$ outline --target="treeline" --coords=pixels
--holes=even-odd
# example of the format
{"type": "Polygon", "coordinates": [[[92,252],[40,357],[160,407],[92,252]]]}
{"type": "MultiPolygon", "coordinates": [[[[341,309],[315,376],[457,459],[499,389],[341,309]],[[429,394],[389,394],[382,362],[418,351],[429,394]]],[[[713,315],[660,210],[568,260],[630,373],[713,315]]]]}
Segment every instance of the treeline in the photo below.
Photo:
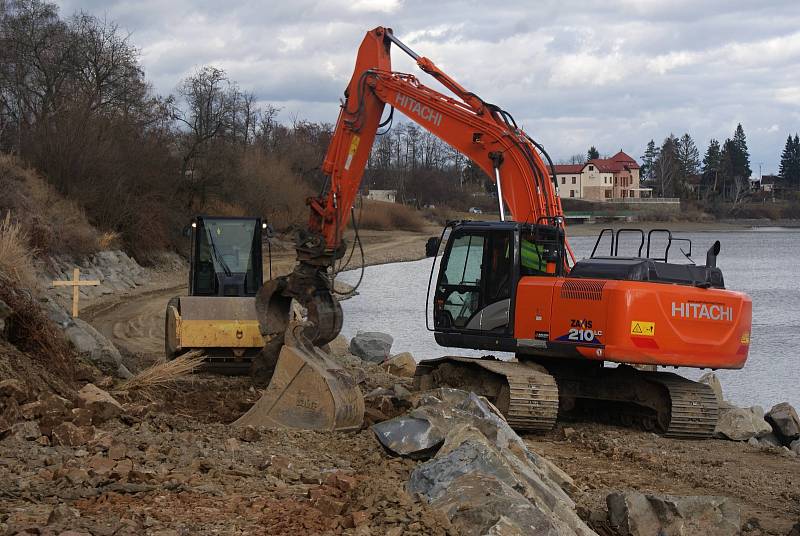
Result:
{"type": "Polygon", "coordinates": [[[368,188],[397,190],[398,200],[418,208],[430,205],[445,205],[464,209],[471,204],[482,204],[477,200],[487,201],[483,195],[472,195],[495,191],[493,182],[482,170],[456,150],[429,132],[411,123],[398,123],[377,138],[370,157],[363,182],[368,188]]]}
{"type": "Polygon", "coordinates": [[[721,145],[717,139],[711,139],[702,161],[698,149],[691,135],[686,133],[679,138],[671,134],[658,147],[652,139],[648,144],[642,158],[641,177],[648,184],[653,187],[655,195],[663,197],[678,197],[686,199],[697,199],[707,202],[717,201],[728,202],[735,205],[741,202],[750,190],[751,169],[749,152],[743,126],[738,124],[732,137],[725,140],[721,145]]]}
{"type": "Polygon", "coordinates": [[[97,228],[118,234],[127,249],[141,258],[154,251],[182,244],[181,230],[194,213],[263,214],[283,229],[302,222],[306,216],[304,198],[322,185],[319,167],[331,136],[332,125],[297,121],[290,125],[279,124],[275,107],[258,105],[253,94],[238,87],[220,69],[205,67],[178,84],[174,95],[157,96],[147,82],[139,60],[139,52],[115,24],[84,13],[63,19],[54,4],[33,0],[0,1],[0,151],[14,153],[35,168],[64,195],[77,201],[97,228]]]}

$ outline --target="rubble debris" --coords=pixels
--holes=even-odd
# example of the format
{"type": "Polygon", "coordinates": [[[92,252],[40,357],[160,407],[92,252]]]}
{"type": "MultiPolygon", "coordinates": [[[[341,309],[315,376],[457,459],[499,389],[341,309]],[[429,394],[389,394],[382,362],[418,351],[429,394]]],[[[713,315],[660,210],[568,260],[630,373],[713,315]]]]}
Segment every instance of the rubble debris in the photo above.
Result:
{"type": "Polygon", "coordinates": [[[740,534],[741,518],[739,506],[731,499],[726,497],[653,495],[627,491],[608,494],[607,503],[611,524],[624,536],[651,536],[655,535],[674,536],[689,534],[702,534],[708,536],[734,536],[740,534]]]}
{"type": "Polygon", "coordinates": [[[90,383],[81,388],[78,393],[78,404],[91,412],[91,422],[98,424],[117,417],[123,413],[124,409],[120,403],[106,391],[90,383]]]}
{"type": "Polygon", "coordinates": [[[406,377],[410,378],[414,376],[416,369],[416,362],[412,354],[408,352],[402,352],[404,353],[397,354],[389,358],[380,365],[387,373],[402,377],[406,377]]]}
{"type": "Polygon", "coordinates": [[[362,360],[374,363],[382,363],[390,354],[391,347],[393,343],[393,336],[379,332],[359,332],[351,339],[349,347],[350,353],[361,358],[362,360]]]}
{"type": "Polygon", "coordinates": [[[0,399],[5,398],[12,398],[19,404],[25,403],[28,399],[29,395],[28,390],[22,382],[16,379],[7,379],[0,381],[0,399]]]}

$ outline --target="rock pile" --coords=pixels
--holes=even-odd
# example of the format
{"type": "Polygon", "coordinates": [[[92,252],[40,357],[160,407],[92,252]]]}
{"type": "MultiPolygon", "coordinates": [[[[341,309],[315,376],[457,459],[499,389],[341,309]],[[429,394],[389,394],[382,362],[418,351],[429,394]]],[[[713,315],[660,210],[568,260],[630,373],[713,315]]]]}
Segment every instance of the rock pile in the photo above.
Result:
{"type": "Polygon", "coordinates": [[[746,441],[753,446],[779,449],[789,455],[800,455],[800,418],[796,410],[787,401],[775,405],[766,414],[761,406],[754,406],[747,408],[738,408],[723,399],[721,383],[713,373],[708,373],[698,380],[711,386],[720,402],[720,417],[714,434],[720,438],[736,441],[746,441]]]}
{"type": "Polygon", "coordinates": [[[575,504],[567,493],[575,489],[571,478],[545,459],[530,451],[495,408],[487,401],[472,393],[451,389],[438,389],[430,392],[414,394],[412,404],[414,408],[406,415],[374,425],[373,430],[380,443],[392,453],[406,457],[430,459],[414,468],[407,485],[408,491],[423,496],[435,508],[445,513],[453,525],[463,534],[521,534],[588,535],[595,534],[575,513],[575,504]]]}
{"type": "Polygon", "coordinates": [[[79,391],[77,401],[72,401],[53,393],[42,394],[34,399],[25,384],[15,379],[8,379],[0,382],[0,439],[11,435],[20,440],[33,441],[45,446],[52,445],[78,446],[86,444],[94,438],[96,425],[120,416],[124,413],[123,407],[107,392],[90,383],[79,391]]]}
{"type": "MultiPolygon", "coordinates": [[[[148,269],[143,267],[121,250],[104,250],[77,261],[68,257],[50,257],[47,262],[47,268],[45,276],[45,283],[48,287],[51,280],[72,280],[74,267],[80,267],[82,278],[101,281],[99,286],[80,286],[80,292],[83,297],[93,299],[115,293],[125,293],[145,285],[152,275],[148,269]]],[[[183,268],[185,264],[177,255],[163,254],[159,261],[164,268],[178,271],[183,268]]],[[[66,300],[71,299],[72,287],[58,287],[52,291],[66,300]]]]}

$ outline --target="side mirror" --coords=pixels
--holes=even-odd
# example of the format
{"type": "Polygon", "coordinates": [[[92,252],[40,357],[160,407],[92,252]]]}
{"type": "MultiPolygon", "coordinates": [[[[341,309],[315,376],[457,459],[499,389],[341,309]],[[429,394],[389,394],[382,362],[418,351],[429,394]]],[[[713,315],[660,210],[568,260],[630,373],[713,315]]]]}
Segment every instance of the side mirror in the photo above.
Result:
{"type": "Polygon", "coordinates": [[[187,225],[183,228],[182,232],[183,236],[187,238],[191,237],[192,231],[192,225],[187,225]]]}
{"type": "Polygon", "coordinates": [[[274,229],[272,225],[267,223],[262,223],[262,228],[264,235],[268,238],[273,238],[275,235],[274,229]]]}

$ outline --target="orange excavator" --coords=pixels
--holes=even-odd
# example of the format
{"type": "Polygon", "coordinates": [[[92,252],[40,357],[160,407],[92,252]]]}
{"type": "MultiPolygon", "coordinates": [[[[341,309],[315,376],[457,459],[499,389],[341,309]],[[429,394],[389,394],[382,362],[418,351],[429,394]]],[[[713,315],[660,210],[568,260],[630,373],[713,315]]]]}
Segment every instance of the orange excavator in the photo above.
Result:
{"type": "Polygon", "coordinates": [[[462,87],[425,57],[421,57],[395,37],[389,28],[379,27],[367,33],[361,45],[323,168],[329,180],[322,195],[308,200],[311,214],[307,230],[297,238],[297,266],[291,275],[268,282],[256,297],[262,334],[267,342],[261,366],[274,376],[266,395],[243,419],[243,423],[303,426],[310,422],[334,429],[352,428],[364,406],[351,381],[317,349],[337,336],[342,324],[342,310],[332,295],[331,268],[346,250],[343,235],[386,104],[399,111],[471,159],[495,181],[501,221],[460,221],[448,223],[442,235],[443,253],[431,268],[431,324],[437,342],[443,346],[515,353],[512,361],[449,356],[419,364],[414,384],[420,389],[449,386],[470,390],[487,397],[502,411],[511,425],[520,430],[548,430],[560,417],[610,419],[677,437],[707,437],[713,432],[718,416],[718,402],[711,388],[672,373],[641,369],[640,365],[706,368],[742,368],[748,356],[752,305],[747,295],[725,289],[721,271],[716,266],[719,241],[708,251],[705,266],[669,262],[669,248],[679,240],[666,230],[603,230],[590,258],[576,262],[565,235],[565,221],[552,163],[542,146],[517,126],[511,114],[462,87]],[[394,45],[414,59],[418,66],[454,94],[450,97],[423,85],[414,75],[391,71],[390,48],[394,45]],[[307,311],[306,320],[290,320],[290,301],[297,300],[307,311]],[[621,256],[620,245],[633,237],[635,255],[621,256]],[[303,388],[302,374],[315,383],[303,388]],[[608,254],[596,254],[608,243],[608,254]],[[656,254],[656,243],[667,244],[656,254]],[[320,410],[330,416],[319,421],[320,410]]]}

